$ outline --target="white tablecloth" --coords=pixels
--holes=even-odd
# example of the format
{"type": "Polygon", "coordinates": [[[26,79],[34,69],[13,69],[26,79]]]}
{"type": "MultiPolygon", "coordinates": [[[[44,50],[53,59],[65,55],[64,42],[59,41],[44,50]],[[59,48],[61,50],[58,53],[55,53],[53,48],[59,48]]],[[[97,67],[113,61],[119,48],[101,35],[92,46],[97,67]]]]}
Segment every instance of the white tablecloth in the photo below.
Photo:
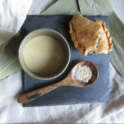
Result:
{"type": "MultiPolygon", "coordinates": [[[[60,106],[40,107],[34,107],[26,108],[22,107],[22,105],[17,102],[17,98],[22,94],[22,76],[20,71],[16,74],[7,78],[7,79],[0,81],[0,123],[105,123],[109,122],[114,123],[124,122],[124,79],[121,77],[110,63],[110,67],[111,89],[111,93],[109,101],[105,103],[95,103],[91,104],[89,103],[85,104],[71,105],[60,106]]],[[[58,0],[43,0],[45,1],[39,0],[0,0],[0,45],[1,45],[7,41],[13,36],[17,33],[24,21],[27,14],[39,14],[39,13],[47,8],[53,3],[58,0]]],[[[122,0],[111,0],[111,3],[115,11],[122,21],[124,22],[124,14],[123,16],[124,8],[124,1],[122,0]]]]}

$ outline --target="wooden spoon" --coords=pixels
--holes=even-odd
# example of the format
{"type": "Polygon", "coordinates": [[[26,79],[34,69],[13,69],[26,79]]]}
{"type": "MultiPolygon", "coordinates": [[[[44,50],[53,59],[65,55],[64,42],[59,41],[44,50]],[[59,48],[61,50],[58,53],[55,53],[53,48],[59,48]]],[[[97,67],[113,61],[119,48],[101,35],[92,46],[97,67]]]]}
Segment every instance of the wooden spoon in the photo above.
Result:
{"type": "Polygon", "coordinates": [[[49,86],[43,87],[25,94],[21,96],[18,100],[19,103],[26,103],[31,101],[39,97],[40,96],[41,96],[61,86],[69,86],[82,87],[86,87],[92,85],[97,80],[98,76],[98,70],[94,63],[93,63],[89,61],[84,61],[77,63],[72,69],[66,78],[59,82],[51,85],[49,86]],[[92,76],[88,83],[83,82],[76,79],[75,73],[77,69],[80,66],[82,66],[85,65],[90,68],[90,69],[92,72],[92,76]]]}

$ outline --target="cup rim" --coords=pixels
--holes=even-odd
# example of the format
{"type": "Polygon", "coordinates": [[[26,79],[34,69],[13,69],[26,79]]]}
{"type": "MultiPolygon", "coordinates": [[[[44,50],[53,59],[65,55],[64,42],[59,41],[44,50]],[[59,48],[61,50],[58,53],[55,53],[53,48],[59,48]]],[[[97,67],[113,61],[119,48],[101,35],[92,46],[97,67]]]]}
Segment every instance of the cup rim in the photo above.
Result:
{"type": "Polygon", "coordinates": [[[44,28],[39,28],[41,29],[37,29],[32,31],[25,36],[22,40],[19,46],[18,53],[18,57],[20,65],[24,72],[25,72],[32,77],[36,79],[43,80],[48,80],[53,79],[59,76],[66,70],[68,65],[69,65],[71,54],[70,47],[67,41],[63,35],[56,31],[52,29],[44,28]],[[61,69],[63,70],[54,76],[50,77],[40,77],[40,74],[39,76],[36,74],[32,72],[31,74],[29,69],[28,68],[29,71],[26,71],[22,63],[21,62],[21,58],[20,54],[21,48],[26,38],[30,35],[35,32],[41,31],[42,30],[49,31],[53,32],[62,38],[63,40],[66,44],[68,51],[68,55],[69,53],[68,57],[69,56],[67,60],[66,67],[65,65],[64,69],[61,69]]]}

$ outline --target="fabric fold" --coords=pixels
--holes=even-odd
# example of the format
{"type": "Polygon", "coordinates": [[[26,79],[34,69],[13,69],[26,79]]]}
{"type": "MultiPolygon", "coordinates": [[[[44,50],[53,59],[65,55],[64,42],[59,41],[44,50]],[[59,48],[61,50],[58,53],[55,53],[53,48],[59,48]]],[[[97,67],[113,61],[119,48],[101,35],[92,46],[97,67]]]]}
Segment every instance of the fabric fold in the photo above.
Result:
{"type": "Polygon", "coordinates": [[[33,0],[26,0],[28,1],[22,0],[18,0],[18,3],[16,0],[8,1],[10,0],[3,1],[5,0],[1,0],[0,5],[0,80],[2,80],[10,76],[15,74],[21,70],[21,68],[17,58],[18,54],[17,56],[18,51],[17,50],[15,51],[16,47],[17,49],[19,45],[18,45],[20,38],[19,32],[19,30],[25,19],[31,4],[33,0]]]}

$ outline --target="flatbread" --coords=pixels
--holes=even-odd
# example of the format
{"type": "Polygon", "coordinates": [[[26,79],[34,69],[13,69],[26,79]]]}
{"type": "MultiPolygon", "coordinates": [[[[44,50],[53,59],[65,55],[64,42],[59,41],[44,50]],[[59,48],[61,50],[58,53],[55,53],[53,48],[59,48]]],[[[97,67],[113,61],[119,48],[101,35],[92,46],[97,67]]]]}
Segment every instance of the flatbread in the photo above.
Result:
{"type": "Polygon", "coordinates": [[[86,56],[88,53],[90,51],[95,48],[96,48],[96,47],[98,43],[99,37],[99,33],[101,29],[101,26],[98,24],[82,16],[81,14],[77,13],[73,16],[73,17],[71,21],[69,23],[70,30],[69,32],[71,36],[71,38],[74,44],[75,48],[77,48],[80,52],[86,56]]]}
{"type": "Polygon", "coordinates": [[[102,20],[100,20],[96,19],[95,22],[100,25],[102,26],[101,33],[101,38],[99,42],[98,41],[98,45],[97,48],[93,49],[90,51],[88,52],[90,53],[94,52],[95,53],[103,53],[108,54],[109,51],[111,51],[113,46],[112,39],[108,30],[106,27],[106,25],[104,21],[102,20]]]}

